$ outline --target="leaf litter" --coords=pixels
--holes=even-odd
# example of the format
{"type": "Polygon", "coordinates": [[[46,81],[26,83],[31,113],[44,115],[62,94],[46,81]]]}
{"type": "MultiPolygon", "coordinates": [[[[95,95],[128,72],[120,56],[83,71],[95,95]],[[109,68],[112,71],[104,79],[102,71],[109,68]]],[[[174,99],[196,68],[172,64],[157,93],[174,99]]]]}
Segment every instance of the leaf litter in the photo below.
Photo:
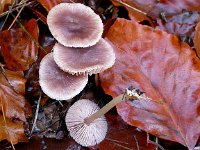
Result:
{"type": "MultiPolygon", "coordinates": [[[[55,149],[52,141],[44,140],[43,136],[48,139],[60,139],[59,143],[60,149],[64,149],[62,146],[69,149],[86,149],[75,143],[69,136],[65,126],[64,119],[65,114],[69,107],[77,100],[81,98],[86,98],[93,99],[101,106],[105,105],[112,98],[104,94],[108,94],[114,97],[124,92],[130,85],[143,91],[152,100],[138,100],[121,103],[117,105],[118,116],[116,110],[112,109],[106,116],[109,122],[109,131],[106,139],[101,144],[91,149],[117,149],[121,150],[128,149],[155,149],[156,145],[158,147],[170,148],[169,144],[165,144],[167,140],[178,142],[190,149],[194,148],[199,137],[199,88],[199,60],[195,53],[199,51],[199,28],[197,24],[199,20],[199,1],[161,1],[113,0],[107,3],[101,1],[91,0],[87,1],[81,0],[69,2],[80,2],[90,6],[99,14],[106,25],[106,30],[103,35],[114,44],[117,60],[115,66],[99,75],[100,84],[96,79],[97,86],[95,83],[94,76],[90,77],[89,81],[85,89],[77,96],[69,102],[57,102],[42,93],[38,82],[38,68],[41,60],[45,55],[51,51],[55,41],[49,32],[46,23],[46,16],[49,10],[54,6],[62,2],[67,2],[64,0],[55,0],[51,1],[43,0],[34,1],[16,0],[15,3],[4,1],[4,5],[1,5],[0,20],[0,28],[6,19],[5,25],[0,33],[0,61],[4,66],[0,75],[1,106],[0,111],[5,110],[0,115],[0,140],[6,140],[16,145],[16,148],[21,148],[25,145],[18,145],[19,142],[28,142],[24,149],[31,149],[31,147],[36,146],[40,149],[55,149]],[[129,16],[123,15],[124,11],[123,7],[128,10],[129,16]],[[16,22],[10,30],[6,30],[13,22],[16,22]],[[150,138],[154,140],[149,142],[147,134],[151,133],[150,138]],[[24,8],[17,17],[19,11],[23,6],[24,8]],[[67,145],[61,144],[63,140],[67,145]],[[40,103],[37,102],[41,95],[40,103]],[[31,108],[33,111],[33,117],[31,114],[31,108]],[[31,137],[32,142],[27,141],[31,137]],[[11,8],[11,13],[7,10],[11,8]],[[188,42],[189,46],[183,42],[188,42]],[[122,17],[126,19],[118,19],[122,17]],[[159,142],[154,138],[159,139],[159,142]]],[[[173,149],[186,149],[179,144],[171,143],[173,149]]],[[[0,145],[0,149],[5,149],[5,146],[0,145]]]]}

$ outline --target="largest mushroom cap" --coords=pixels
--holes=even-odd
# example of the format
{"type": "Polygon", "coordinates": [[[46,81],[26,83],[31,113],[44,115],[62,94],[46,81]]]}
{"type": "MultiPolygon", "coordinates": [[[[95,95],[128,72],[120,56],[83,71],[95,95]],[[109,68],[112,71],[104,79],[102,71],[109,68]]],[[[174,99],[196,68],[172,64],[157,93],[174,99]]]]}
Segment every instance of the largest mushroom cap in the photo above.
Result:
{"type": "Polygon", "coordinates": [[[85,48],[75,48],[65,47],[58,43],[54,45],[53,52],[53,56],[55,61],[59,67],[63,70],[72,74],[95,74],[100,72],[109,68],[114,64],[115,60],[115,55],[113,49],[113,48],[106,40],[102,39],[98,42],[98,43],[93,46],[85,48]]]}
{"type": "Polygon", "coordinates": [[[105,138],[107,131],[107,122],[104,116],[101,117],[96,119],[88,125],[85,122],[84,124],[84,119],[88,117],[96,112],[100,109],[98,106],[98,105],[91,101],[86,99],[82,99],[73,104],[68,111],[66,115],[65,121],[67,126],[68,131],[70,132],[70,136],[78,143],[83,146],[90,147],[88,146],[93,146],[99,143],[105,138]]]}
{"type": "Polygon", "coordinates": [[[91,8],[79,3],[61,3],[52,8],[49,13],[47,17],[47,23],[52,34],[58,41],[58,42],[67,47],[86,47],[91,46],[97,43],[100,39],[103,32],[103,24],[100,18],[91,8]]]}
{"type": "Polygon", "coordinates": [[[54,54],[50,53],[43,58],[40,64],[39,73],[39,82],[42,89],[44,93],[48,95],[50,98],[58,100],[67,100],[72,98],[81,92],[87,83],[89,77],[81,75],[79,76],[74,76],[68,73],[61,70],[57,65],[53,59],[53,55],[54,54]]]}

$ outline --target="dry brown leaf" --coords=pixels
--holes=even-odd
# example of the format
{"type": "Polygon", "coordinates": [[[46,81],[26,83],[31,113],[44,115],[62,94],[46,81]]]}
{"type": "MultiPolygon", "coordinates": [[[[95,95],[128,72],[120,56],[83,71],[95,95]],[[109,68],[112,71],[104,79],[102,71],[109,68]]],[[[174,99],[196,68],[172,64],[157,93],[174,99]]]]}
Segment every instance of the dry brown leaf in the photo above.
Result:
{"type": "Polygon", "coordinates": [[[117,105],[118,112],[124,120],[131,125],[138,127],[148,132],[161,138],[178,142],[186,146],[190,149],[193,149],[200,135],[200,125],[199,121],[200,113],[200,62],[195,54],[187,44],[179,42],[179,39],[175,36],[162,31],[141,25],[136,22],[123,19],[117,19],[113,26],[109,30],[107,37],[116,47],[116,63],[112,68],[100,74],[100,78],[103,88],[107,94],[111,95],[114,97],[124,92],[127,87],[132,86],[141,90],[144,91],[151,100],[139,100],[123,102],[117,105]]]}
{"type": "Polygon", "coordinates": [[[0,115],[0,141],[4,140],[11,141],[14,143],[12,144],[17,144],[19,142],[27,142],[28,140],[26,136],[24,135],[24,131],[23,122],[18,120],[12,121],[8,119],[6,119],[6,125],[4,119],[2,115],[0,115]]]}
{"type": "Polygon", "coordinates": [[[3,102],[4,113],[6,117],[11,119],[13,118],[17,118],[23,121],[26,121],[25,114],[25,100],[23,96],[21,95],[25,93],[25,84],[26,80],[23,76],[22,72],[15,72],[7,70],[5,70],[5,76],[7,77],[8,81],[6,79],[2,73],[0,75],[0,111],[2,111],[2,104],[3,102]],[[9,84],[8,82],[9,80],[9,84]]]}
{"type": "Polygon", "coordinates": [[[7,140],[13,144],[17,144],[19,142],[24,142],[28,141],[24,133],[24,128],[23,124],[26,120],[25,114],[25,110],[28,111],[28,109],[32,109],[29,107],[27,110],[26,106],[25,99],[23,95],[25,94],[25,84],[26,80],[24,77],[23,72],[16,72],[8,70],[1,70],[0,77],[0,113],[1,111],[0,118],[0,141],[5,140],[7,140]],[[7,119],[5,121],[2,115],[3,113],[7,119]]]}
{"type": "MultiPolygon", "coordinates": [[[[0,41],[1,53],[3,57],[7,67],[11,70],[20,71],[29,69],[30,65],[34,63],[36,61],[38,53],[38,48],[33,39],[30,39],[32,38],[20,28],[18,29],[14,29],[2,31],[0,34],[0,41]]],[[[37,41],[39,36],[39,31],[38,27],[37,22],[35,19],[31,19],[25,26],[26,29],[32,37],[33,38],[37,41]]]]}
{"type": "Polygon", "coordinates": [[[8,4],[12,4],[15,0],[1,0],[0,3],[0,12],[1,14],[4,10],[4,6],[8,4]]]}

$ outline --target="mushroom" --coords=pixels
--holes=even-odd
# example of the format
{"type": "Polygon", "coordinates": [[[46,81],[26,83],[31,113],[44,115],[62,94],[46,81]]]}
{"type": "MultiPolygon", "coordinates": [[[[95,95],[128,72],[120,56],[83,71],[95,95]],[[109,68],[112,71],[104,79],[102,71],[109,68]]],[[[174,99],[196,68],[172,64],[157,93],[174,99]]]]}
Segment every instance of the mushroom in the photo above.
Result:
{"type": "Polygon", "coordinates": [[[85,48],[77,48],[65,47],[59,43],[55,44],[54,48],[53,49],[53,56],[55,61],[59,67],[63,70],[72,74],[87,74],[91,75],[92,74],[96,74],[105,70],[109,68],[114,64],[115,60],[115,54],[113,50],[113,48],[106,40],[102,38],[98,43],[93,46],[85,48]]]}
{"type": "Polygon", "coordinates": [[[53,55],[54,54],[50,53],[43,58],[40,64],[39,73],[39,82],[42,89],[44,93],[48,95],[50,98],[58,100],[67,100],[72,98],[81,92],[87,83],[88,80],[88,76],[84,76],[82,75],[78,76],[74,76],[68,73],[61,70],[57,65],[53,59],[53,55]]]}
{"type": "Polygon", "coordinates": [[[102,35],[103,31],[103,24],[100,17],[89,7],[79,3],[61,3],[52,8],[49,13],[47,17],[47,23],[52,34],[58,42],[67,47],[86,47],[94,45],[99,41],[102,35]]]}
{"type": "Polygon", "coordinates": [[[69,130],[70,135],[75,141],[81,145],[86,147],[93,146],[99,143],[105,138],[107,131],[107,122],[104,116],[102,116],[95,120],[91,123],[89,125],[84,122],[84,119],[96,112],[100,109],[98,106],[98,105],[91,101],[86,99],[82,99],[74,103],[69,109],[66,115],[65,120],[67,126],[68,132],[69,130]]]}
{"type": "Polygon", "coordinates": [[[65,121],[67,126],[68,131],[70,132],[70,136],[78,143],[83,146],[89,147],[98,144],[105,138],[107,130],[107,123],[105,118],[104,115],[106,113],[118,103],[123,101],[124,100],[147,98],[142,95],[143,96],[141,96],[137,89],[127,89],[125,93],[118,96],[112,100],[102,108],[100,110],[98,106],[98,105],[93,102],[89,100],[84,99],[76,102],[71,106],[66,115],[65,121]]]}

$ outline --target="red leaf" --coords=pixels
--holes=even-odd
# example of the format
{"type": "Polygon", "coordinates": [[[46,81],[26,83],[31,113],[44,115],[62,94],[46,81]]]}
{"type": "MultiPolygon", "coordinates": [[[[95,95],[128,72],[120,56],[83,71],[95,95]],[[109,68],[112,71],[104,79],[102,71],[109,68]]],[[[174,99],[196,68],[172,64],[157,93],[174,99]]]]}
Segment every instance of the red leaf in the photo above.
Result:
{"type": "Polygon", "coordinates": [[[42,6],[48,11],[52,10],[50,9],[57,5],[61,3],[70,3],[77,2],[81,2],[81,0],[38,0],[39,4],[40,2],[42,6]]]}
{"type": "Polygon", "coordinates": [[[100,74],[100,78],[103,88],[106,92],[114,97],[124,92],[125,88],[132,86],[145,92],[148,97],[153,100],[139,100],[123,102],[117,105],[118,112],[127,123],[140,128],[161,138],[178,142],[186,146],[191,149],[193,149],[200,135],[200,125],[199,121],[200,107],[200,98],[199,94],[200,90],[200,63],[194,52],[184,43],[180,43],[177,37],[159,30],[155,30],[149,27],[140,25],[136,22],[130,21],[123,19],[118,19],[110,29],[106,37],[117,47],[115,51],[116,55],[116,63],[112,68],[100,74]]]}
{"type": "MultiPolygon", "coordinates": [[[[0,34],[0,40],[1,52],[7,67],[11,70],[25,70],[29,69],[30,65],[36,61],[38,53],[38,48],[33,39],[29,38],[31,37],[21,29],[12,29],[10,30],[2,31],[0,34]]],[[[31,19],[25,26],[26,29],[29,33],[36,41],[38,40],[39,32],[39,31],[36,19],[31,19]]]]}
{"type": "Polygon", "coordinates": [[[11,142],[12,140],[13,144],[17,144],[19,142],[27,142],[28,140],[26,136],[24,134],[23,122],[21,121],[11,121],[8,119],[6,119],[6,125],[4,119],[2,115],[0,115],[0,141],[5,140],[9,141],[11,142]]]}
{"type": "Polygon", "coordinates": [[[199,22],[196,27],[195,29],[194,42],[194,46],[196,50],[198,57],[200,57],[200,22],[199,22]]]}
{"type": "MultiPolygon", "coordinates": [[[[160,16],[161,12],[164,12],[166,16],[170,16],[174,14],[181,13],[183,9],[184,10],[189,10],[196,11],[200,10],[200,0],[181,0],[183,1],[177,0],[140,0],[123,0],[121,1],[129,5],[129,8],[132,7],[136,8],[144,12],[149,16],[158,18],[160,16]]],[[[129,9],[127,10],[131,11],[134,9],[129,9]]],[[[119,1],[121,0],[116,0],[119,1]]]]}

